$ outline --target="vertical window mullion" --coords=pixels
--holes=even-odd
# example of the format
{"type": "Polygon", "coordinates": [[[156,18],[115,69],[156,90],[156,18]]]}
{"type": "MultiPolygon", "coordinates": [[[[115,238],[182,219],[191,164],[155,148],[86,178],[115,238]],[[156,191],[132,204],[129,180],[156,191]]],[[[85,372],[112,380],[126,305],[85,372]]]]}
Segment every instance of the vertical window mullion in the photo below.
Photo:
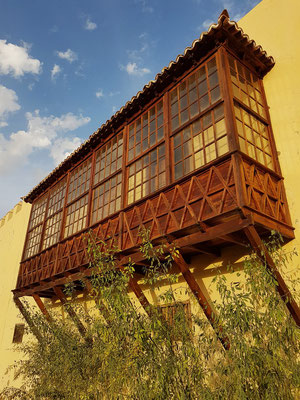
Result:
{"type": "Polygon", "coordinates": [[[62,219],[60,232],[59,237],[59,241],[61,241],[63,239],[65,223],[66,219],[66,215],[68,199],[69,190],[70,178],[70,172],[68,172],[67,177],[66,187],[65,196],[62,212],[62,219]]]}
{"type": "Polygon", "coordinates": [[[174,161],[173,154],[171,147],[170,128],[170,109],[171,105],[169,101],[169,94],[167,91],[163,98],[163,102],[164,130],[164,135],[166,147],[166,160],[165,158],[166,166],[166,185],[169,185],[174,179],[172,174],[173,170],[174,161]]]}
{"type": "Polygon", "coordinates": [[[89,182],[90,186],[89,185],[88,200],[87,216],[86,223],[86,227],[88,227],[91,225],[90,220],[91,222],[92,203],[93,190],[94,178],[95,167],[96,159],[96,153],[97,152],[93,151],[92,156],[90,178],[89,182]]]}
{"type": "Polygon", "coordinates": [[[47,214],[49,205],[50,195],[50,190],[48,190],[48,195],[46,204],[45,211],[44,219],[42,223],[42,228],[39,247],[38,253],[39,252],[43,249],[42,248],[43,241],[45,230],[47,218],[47,214]]]}
{"type": "Polygon", "coordinates": [[[220,71],[221,81],[221,85],[223,93],[224,103],[225,120],[227,131],[228,142],[230,151],[240,150],[240,146],[238,136],[236,124],[236,120],[234,114],[234,110],[233,91],[232,87],[227,54],[225,50],[222,46],[218,52],[218,59],[221,66],[220,71]]]}
{"type": "Polygon", "coordinates": [[[128,186],[127,167],[126,167],[128,159],[129,143],[129,125],[126,125],[123,130],[123,147],[122,168],[122,179],[121,200],[121,207],[124,209],[127,203],[128,186]]]}

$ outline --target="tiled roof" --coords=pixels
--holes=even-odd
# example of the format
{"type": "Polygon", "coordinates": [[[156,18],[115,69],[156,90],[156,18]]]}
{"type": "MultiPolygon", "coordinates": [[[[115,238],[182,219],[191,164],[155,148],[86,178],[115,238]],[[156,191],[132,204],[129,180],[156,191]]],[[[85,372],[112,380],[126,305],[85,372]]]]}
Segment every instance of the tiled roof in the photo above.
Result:
{"type": "Polygon", "coordinates": [[[62,162],[47,176],[24,197],[25,202],[31,202],[41,193],[67,171],[68,169],[82,158],[93,148],[99,143],[99,139],[114,131],[120,127],[123,122],[147,104],[149,100],[154,93],[159,94],[172,82],[172,77],[177,75],[177,71],[182,71],[189,68],[194,60],[201,58],[218,43],[227,40],[229,45],[237,48],[243,52],[245,58],[251,60],[256,64],[258,72],[263,76],[274,66],[274,59],[265,52],[255,41],[250,39],[237,24],[236,22],[230,20],[226,9],[220,15],[216,24],[212,24],[207,31],[202,33],[200,37],[193,42],[191,46],[186,48],[183,54],[177,56],[176,60],[170,62],[168,66],[163,68],[161,72],[156,75],[155,79],[151,81],[118,111],[62,162]]]}

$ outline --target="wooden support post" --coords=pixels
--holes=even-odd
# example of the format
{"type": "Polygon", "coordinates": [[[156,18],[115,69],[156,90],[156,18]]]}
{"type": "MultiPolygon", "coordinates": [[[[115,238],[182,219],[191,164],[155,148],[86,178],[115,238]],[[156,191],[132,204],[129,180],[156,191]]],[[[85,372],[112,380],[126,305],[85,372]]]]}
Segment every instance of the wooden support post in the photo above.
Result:
{"type": "Polygon", "coordinates": [[[202,309],[207,318],[216,332],[217,335],[225,349],[228,350],[230,346],[229,341],[225,338],[223,338],[221,334],[222,332],[222,328],[216,326],[213,314],[213,311],[210,305],[201,289],[190,270],[187,264],[180,253],[175,259],[174,262],[179,268],[183,276],[192,292],[196,298],[202,309]]]}
{"type": "Polygon", "coordinates": [[[142,306],[145,310],[150,317],[151,315],[151,306],[148,300],[144,294],[141,288],[138,283],[136,278],[129,278],[129,286],[131,289],[135,294],[142,306]]]}
{"type": "Polygon", "coordinates": [[[250,226],[243,229],[252,247],[255,251],[257,255],[267,266],[277,281],[278,284],[277,289],[279,293],[282,298],[286,303],[286,305],[297,325],[300,326],[300,311],[299,307],[293,298],[285,282],[277,268],[265,245],[263,243],[258,233],[253,225],[250,226]]]}
{"type": "MultiPolygon", "coordinates": [[[[106,306],[103,302],[99,297],[96,296],[93,298],[97,306],[97,307],[106,321],[108,323],[109,323],[110,317],[110,313],[106,306]]],[[[92,292],[93,288],[93,287],[89,279],[85,278],[83,280],[86,286],[88,292],[92,292]]]]}
{"type": "Polygon", "coordinates": [[[33,296],[32,296],[37,304],[41,311],[44,315],[48,322],[52,322],[52,318],[49,313],[40,297],[36,292],[33,296]]]}
{"type": "Polygon", "coordinates": [[[19,297],[15,296],[14,297],[14,301],[20,312],[30,328],[32,332],[39,342],[42,343],[43,339],[38,329],[34,323],[31,318],[21,301],[19,297]]]}
{"type": "Polygon", "coordinates": [[[62,290],[58,287],[54,287],[53,289],[55,293],[63,305],[64,305],[67,312],[75,324],[78,330],[82,337],[86,340],[87,338],[87,334],[86,329],[80,320],[70,304],[68,303],[66,298],[62,290]]]}

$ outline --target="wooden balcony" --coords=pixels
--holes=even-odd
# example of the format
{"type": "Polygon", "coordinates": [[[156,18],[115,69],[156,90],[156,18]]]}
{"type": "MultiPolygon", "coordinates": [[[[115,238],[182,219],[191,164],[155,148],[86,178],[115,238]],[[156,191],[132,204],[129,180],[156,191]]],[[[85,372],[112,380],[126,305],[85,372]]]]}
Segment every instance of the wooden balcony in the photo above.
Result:
{"type": "Polygon", "coordinates": [[[92,231],[99,240],[115,242],[121,251],[120,265],[125,263],[129,256],[138,263],[141,259],[138,249],[141,241],[139,230],[143,227],[150,230],[151,239],[154,244],[173,240],[183,254],[209,253],[217,254],[220,248],[233,243],[242,245],[247,243],[247,238],[242,229],[253,224],[261,237],[268,236],[271,230],[277,230],[286,241],[294,237],[284,190],[282,177],[239,152],[235,152],[211,163],[198,172],[190,175],[137,203],[85,230],[45,250],[21,263],[15,294],[21,296],[37,293],[44,298],[54,296],[53,287],[63,284],[68,280],[78,281],[82,275],[89,276],[87,246],[87,232],[92,231]]]}

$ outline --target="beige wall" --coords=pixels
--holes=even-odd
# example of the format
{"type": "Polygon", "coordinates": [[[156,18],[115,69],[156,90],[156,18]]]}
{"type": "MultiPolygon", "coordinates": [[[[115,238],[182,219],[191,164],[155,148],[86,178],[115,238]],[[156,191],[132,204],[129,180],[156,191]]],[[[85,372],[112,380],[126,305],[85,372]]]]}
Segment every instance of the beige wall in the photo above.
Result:
{"type": "Polygon", "coordinates": [[[283,176],[285,180],[285,186],[293,225],[296,229],[295,231],[296,239],[289,243],[287,248],[291,249],[296,246],[300,251],[300,72],[300,46],[299,42],[300,34],[300,24],[299,20],[300,6],[300,0],[263,0],[238,22],[239,26],[253,39],[259,44],[275,59],[275,67],[264,77],[264,85],[270,112],[271,120],[283,176]]]}
{"type": "Polygon", "coordinates": [[[5,371],[9,365],[14,364],[12,363],[21,356],[11,350],[13,347],[12,342],[15,324],[24,322],[18,315],[17,309],[14,303],[11,291],[15,286],[26,233],[31,205],[20,202],[4,217],[0,221],[0,271],[1,275],[0,286],[0,390],[11,381],[11,375],[5,375],[5,371]]]}

